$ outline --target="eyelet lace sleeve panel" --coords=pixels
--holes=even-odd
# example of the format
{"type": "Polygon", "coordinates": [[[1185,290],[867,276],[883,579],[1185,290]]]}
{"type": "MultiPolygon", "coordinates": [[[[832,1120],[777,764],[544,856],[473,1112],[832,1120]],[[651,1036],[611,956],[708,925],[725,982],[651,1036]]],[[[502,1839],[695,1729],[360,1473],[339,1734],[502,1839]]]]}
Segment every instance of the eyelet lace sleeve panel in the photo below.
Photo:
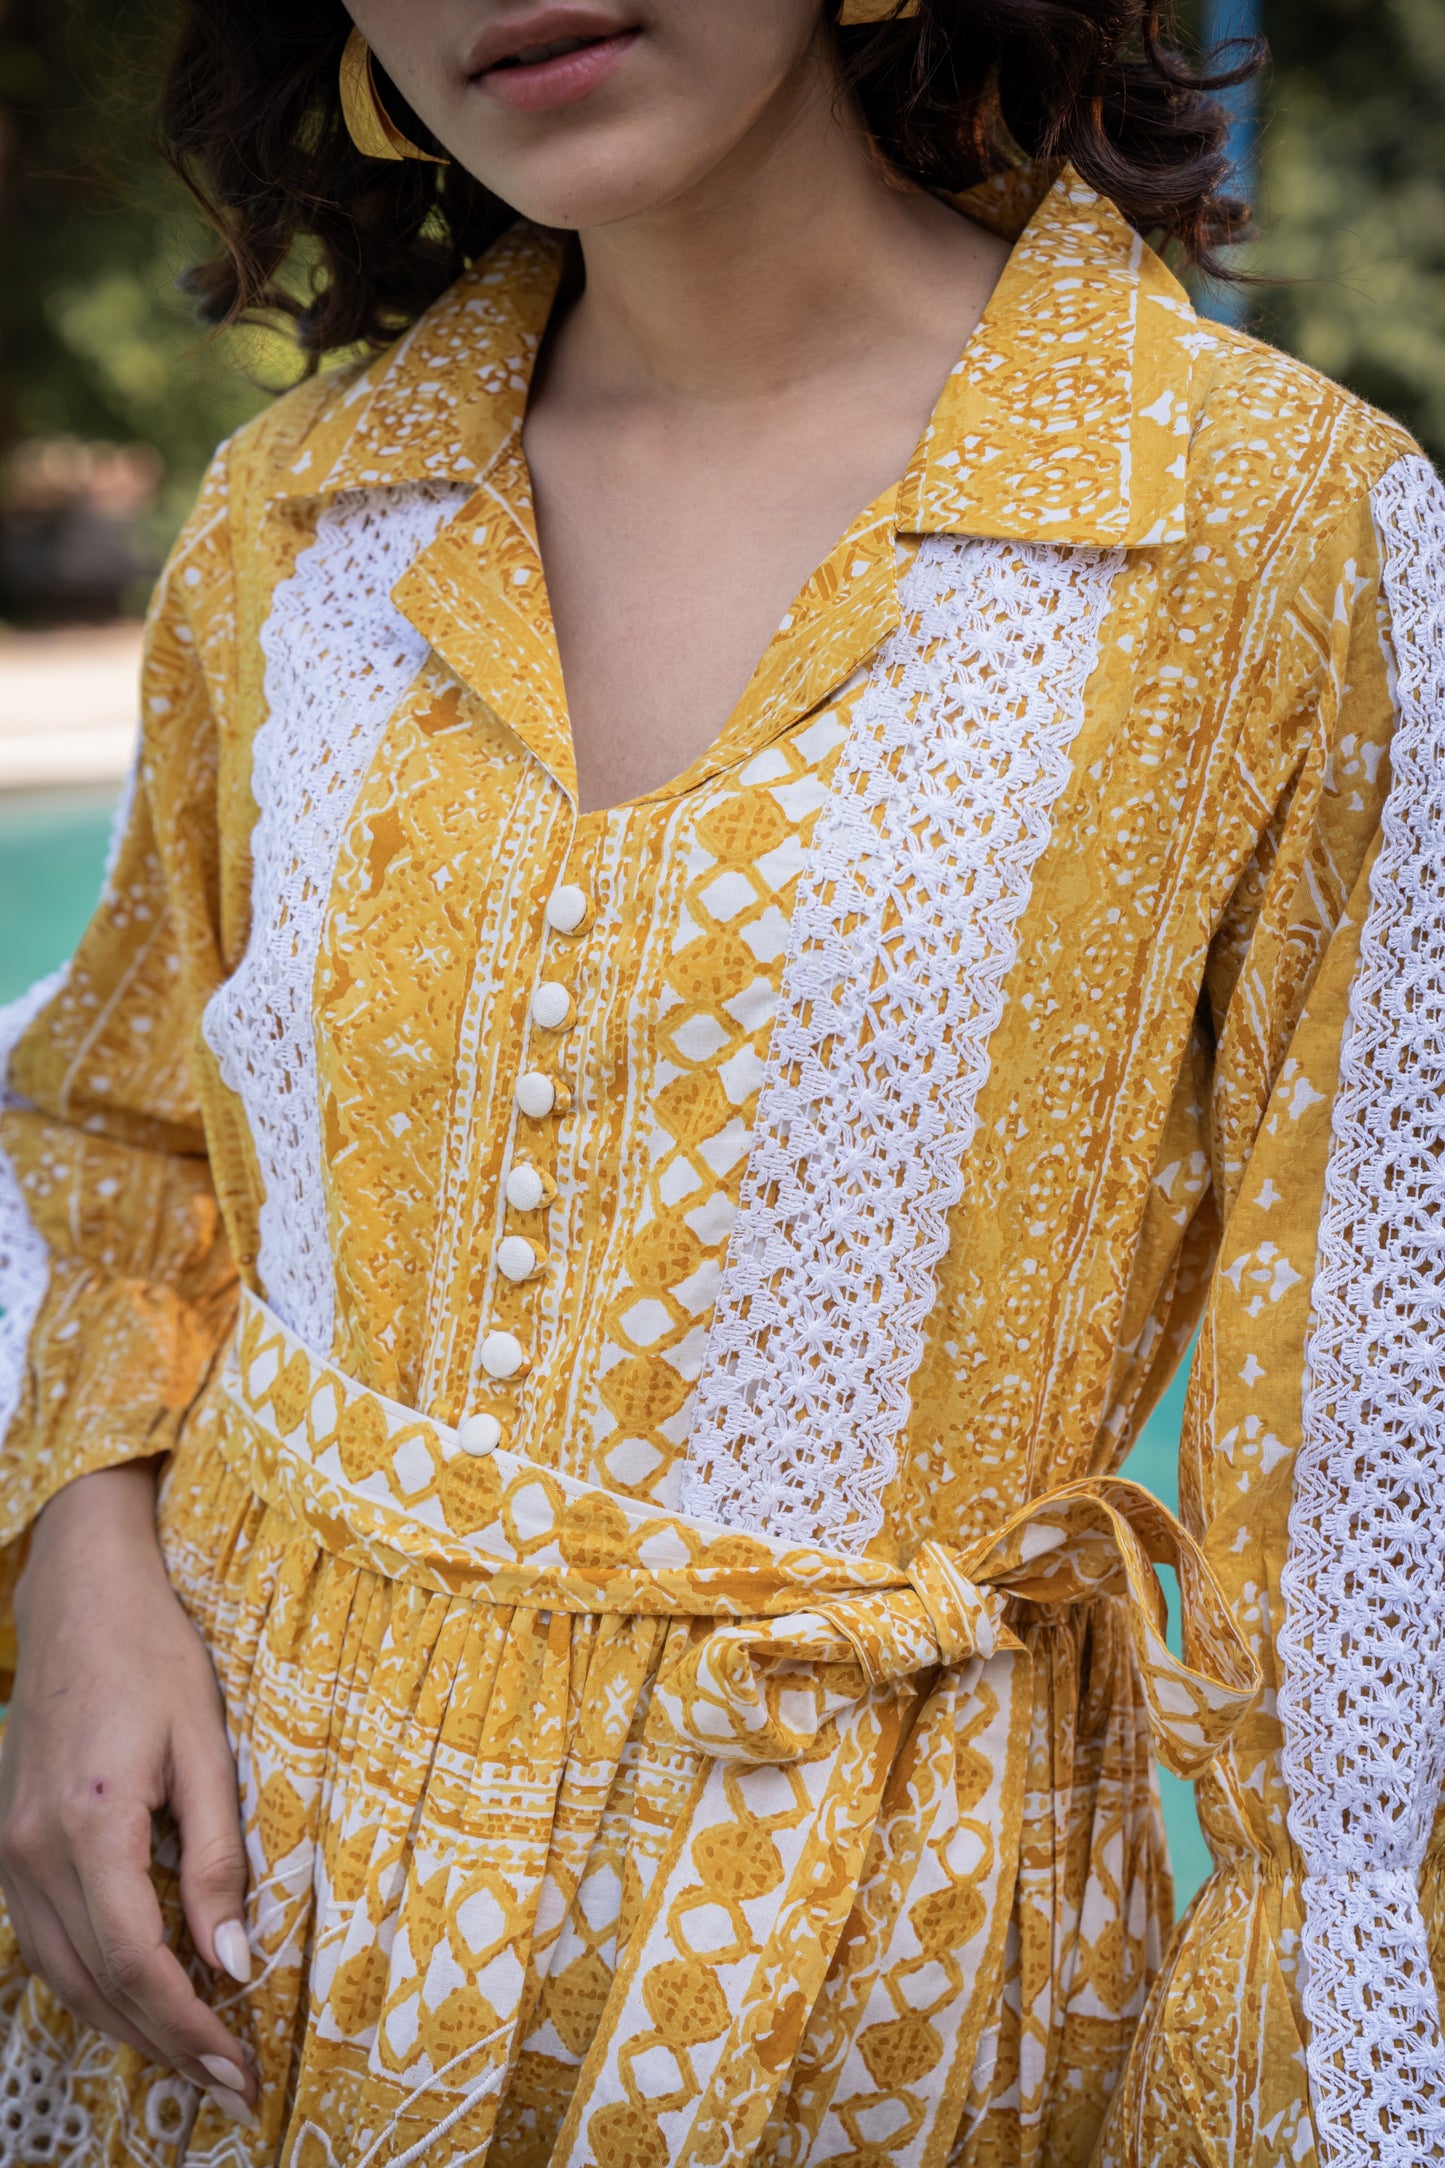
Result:
{"type": "Polygon", "coordinates": [[[741,1201],[710,1332],[689,1441],[684,1510],[792,1540],[860,1550],[878,1532],[954,1206],[1030,882],[1064,784],[1120,554],[938,536],[924,540],[906,586],[903,622],[876,662],[802,875],[741,1201]]]}
{"type": "Polygon", "coordinates": [[[242,963],[206,1006],[203,1029],[225,1081],[242,1100],[266,1190],[260,1214],[259,1275],[271,1306],[308,1345],[324,1353],[332,1346],[335,1295],[324,1184],[313,1013],[313,985],[325,915],[348,815],[390,716],[423,663],[427,645],[390,602],[393,587],[467,493],[454,485],[423,484],[344,494],[321,514],[314,541],[298,558],[293,575],[277,587],[262,635],[267,716],[253,743],[252,789],[259,811],[253,834],[252,931],[242,963]]]}
{"type": "Polygon", "coordinates": [[[1312,2103],[1323,2156],[1332,2168],[1410,2168],[1445,2157],[1445,2052],[1417,1885],[1445,1760],[1445,492],[1426,461],[1408,457],[1389,469],[1372,496],[1395,652],[1397,717],[1391,784],[1343,1050],[1313,1298],[1304,1430],[1290,1513],[1281,1701],[1291,1829],[1306,1864],[1303,1994],[1312,2103]]]}
{"type": "MultiPolygon", "coordinates": [[[[0,1145],[0,1440],[4,1436],[19,1406],[28,1344],[49,1285],[50,1257],[45,1241],[33,1225],[14,1167],[0,1145]]],[[[10,1088],[9,1069],[14,1050],[29,1026],[68,981],[69,963],[44,976],[9,1004],[0,1007],[0,1111],[22,1103],[10,1088]]],[[[100,892],[102,902],[109,892],[134,800],[137,770],[132,761],[112,821],[100,892]]]]}

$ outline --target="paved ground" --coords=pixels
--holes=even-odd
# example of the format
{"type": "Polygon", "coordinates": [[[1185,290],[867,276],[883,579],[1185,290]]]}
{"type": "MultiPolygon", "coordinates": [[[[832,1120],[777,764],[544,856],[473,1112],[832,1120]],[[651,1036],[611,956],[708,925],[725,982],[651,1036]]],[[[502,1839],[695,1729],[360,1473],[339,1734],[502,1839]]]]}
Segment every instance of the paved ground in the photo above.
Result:
{"type": "Polygon", "coordinates": [[[98,783],[119,779],[127,767],[136,734],[141,631],[137,623],[36,632],[0,632],[0,791],[98,783]]]}

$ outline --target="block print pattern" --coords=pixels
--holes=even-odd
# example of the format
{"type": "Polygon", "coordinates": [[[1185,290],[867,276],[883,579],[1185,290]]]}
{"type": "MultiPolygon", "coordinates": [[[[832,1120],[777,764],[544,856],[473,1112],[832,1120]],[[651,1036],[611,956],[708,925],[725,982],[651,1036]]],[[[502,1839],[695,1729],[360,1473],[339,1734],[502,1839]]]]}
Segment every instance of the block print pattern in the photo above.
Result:
{"type": "MultiPolygon", "coordinates": [[[[169,1452],[161,1540],[223,1682],[245,1804],[257,1973],[250,1990],[203,1981],[263,2060],[264,2127],[241,2134],[175,2080],[76,2027],[0,1938],[0,2160],[245,2168],[471,2163],[1188,2168],[1205,2159],[1318,2167],[1299,1956],[1305,1904],[1279,1725],[1281,1597],[1339,1054],[1397,727],[1397,638],[1369,499],[1411,449],[1398,430],[1292,362],[1197,318],[1163,266],[1073,174],[1027,171],[985,186],[966,207],[1021,243],[904,476],[857,519],[795,599],[724,733],[682,778],[635,804],[582,816],[520,434],[528,380],[560,269],[555,242],[519,226],[390,354],[300,388],[220,452],[159,592],[147,640],[143,762],[112,880],[70,968],[13,1048],[0,1128],[31,1272],[3,1455],[1,1590],[12,1588],[28,1522],[63,1482],[131,1455],[169,1452]],[[740,1200],[802,869],[872,662],[900,622],[908,573],[927,539],[1119,556],[1066,766],[1022,907],[878,1524],[859,1551],[786,1543],[679,1512],[695,1385],[740,1200]],[[258,919],[255,746],[269,715],[262,630],[329,509],[424,490],[453,508],[387,591],[417,657],[353,782],[316,921],[310,1027],[332,1338],[304,1347],[266,1315],[266,1157],[199,1027],[258,919]],[[1195,1327],[1200,1333],[1180,1472],[1185,1540],[1115,1472],[1195,1327]],[[1156,1748],[1195,1778],[1216,1871],[1176,1930],[1152,1773],[1156,1748]],[[1163,1653],[1153,1562],[1184,1568],[1185,1665],[1163,1653]],[[502,1426],[490,1458],[450,1450],[472,1414],[502,1426]],[[575,933],[546,922],[559,880],[589,899],[575,933]],[[531,1017],[542,981],[568,992],[564,1028],[531,1017]],[[499,1271],[503,1235],[534,1245],[530,1278],[499,1271]],[[546,1078],[548,1113],[518,1107],[520,1077],[546,1078]],[[519,1161],[536,1172],[538,1205],[508,1198],[519,1161]]],[[[1427,1946],[1442,1949],[1438,1833],[1417,1879],[1427,1946]]],[[[179,1948],[172,1861],[155,1872],[179,1948]]]]}

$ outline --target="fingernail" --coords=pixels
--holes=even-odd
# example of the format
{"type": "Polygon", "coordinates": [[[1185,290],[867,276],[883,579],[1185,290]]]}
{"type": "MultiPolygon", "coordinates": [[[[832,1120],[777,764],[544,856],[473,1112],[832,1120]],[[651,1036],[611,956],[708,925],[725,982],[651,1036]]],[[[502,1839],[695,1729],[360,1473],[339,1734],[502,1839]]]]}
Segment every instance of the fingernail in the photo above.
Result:
{"type": "Polygon", "coordinates": [[[228,1920],[216,1928],[213,1939],[217,1960],[226,1973],[240,1984],[247,1984],[251,1977],[252,1968],[251,1953],[244,1927],[239,1920],[228,1920]]]}
{"type": "Polygon", "coordinates": [[[224,2057],[216,2055],[204,2055],[198,2058],[202,2066],[221,2087],[243,2092],[246,2082],[246,2073],[238,2064],[224,2057]]]}
{"type": "Polygon", "coordinates": [[[220,2085],[208,2087],[208,2095],[224,2113],[247,2130],[256,2130],[257,2119],[242,2094],[220,2085]]]}

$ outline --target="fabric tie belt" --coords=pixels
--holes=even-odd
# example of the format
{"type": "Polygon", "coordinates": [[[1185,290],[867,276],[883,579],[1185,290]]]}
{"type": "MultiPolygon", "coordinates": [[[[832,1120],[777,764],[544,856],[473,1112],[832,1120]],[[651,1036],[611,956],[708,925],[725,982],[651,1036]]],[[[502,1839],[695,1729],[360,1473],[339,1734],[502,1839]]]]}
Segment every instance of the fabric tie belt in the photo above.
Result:
{"type": "Polygon", "coordinates": [[[1181,1777],[1199,1773],[1255,1702],[1260,1674],[1197,1544],[1140,1486],[1114,1477],[1071,1482],[1019,1508],[995,1531],[958,1547],[925,1542],[904,1569],[876,1558],[812,1549],[654,1509],[501,1451],[477,1459],[459,1450],[454,1432],[367,1389],[303,1346],[258,1298],[247,1292],[227,1377],[223,1451],[253,1490],[290,1510],[325,1547],[389,1575],[488,1604],[697,1622],[668,1646],[654,1685],[654,1712],[697,1758],[692,1788],[619,1962],[604,2024],[581,2070],[553,2168],[653,2157],[654,2139],[668,2163],[748,2161],[767,2129],[774,2158],[821,2163],[889,2136],[888,2161],[932,2163],[957,2123],[996,1996],[1018,1864],[1034,1695],[1018,1603],[1054,1608],[1113,1598],[1127,1623],[1146,1716],[1160,1760],[1181,1777]],[[1157,1563],[1178,1573],[1186,1659],[1169,1651],[1157,1563]]]}

